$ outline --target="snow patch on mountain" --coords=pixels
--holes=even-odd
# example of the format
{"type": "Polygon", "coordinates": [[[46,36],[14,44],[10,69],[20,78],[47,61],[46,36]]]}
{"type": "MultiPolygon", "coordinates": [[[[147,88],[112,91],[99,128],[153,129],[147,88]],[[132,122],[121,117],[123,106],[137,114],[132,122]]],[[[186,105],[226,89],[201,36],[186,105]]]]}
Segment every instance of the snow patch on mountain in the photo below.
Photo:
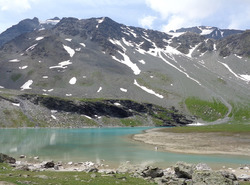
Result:
{"type": "Polygon", "coordinates": [[[99,87],[99,89],[97,91],[98,94],[102,89],[102,87],[99,87]]]}
{"type": "Polygon", "coordinates": [[[101,18],[103,19],[97,19],[98,24],[101,24],[105,19],[105,17],[101,18]]]}
{"type": "Polygon", "coordinates": [[[172,36],[172,38],[178,37],[185,33],[186,32],[167,32],[167,34],[172,36]]]}
{"type": "Polygon", "coordinates": [[[69,84],[73,85],[76,84],[77,79],[75,78],[77,77],[72,77],[69,82],[69,84]]]}
{"type": "Polygon", "coordinates": [[[250,76],[250,75],[243,75],[244,76],[236,74],[228,65],[222,62],[218,61],[218,62],[228,69],[230,73],[232,73],[235,77],[244,81],[249,82],[249,78],[248,80],[249,77],[247,76],[250,76]]]}
{"type": "Polygon", "coordinates": [[[31,46],[26,49],[26,52],[31,51],[37,46],[37,43],[31,46]]]}
{"type": "Polygon", "coordinates": [[[133,44],[132,43],[128,41],[123,37],[122,40],[124,44],[130,47],[133,47],[133,44]]]}
{"type": "Polygon", "coordinates": [[[29,66],[21,66],[23,67],[19,67],[19,69],[25,69],[29,66]]]}
{"type": "Polygon", "coordinates": [[[142,64],[146,64],[144,60],[140,60],[137,62],[140,62],[142,64]]]}
{"type": "Polygon", "coordinates": [[[20,103],[12,103],[12,105],[19,107],[20,107],[20,103]]]}
{"type": "Polygon", "coordinates": [[[121,54],[123,56],[124,60],[120,60],[118,59],[114,56],[112,56],[113,59],[121,63],[126,65],[132,69],[135,75],[139,75],[141,71],[136,64],[134,64],[126,54],[119,51],[118,50],[119,54],[121,54]]]}
{"type": "Polygon", "coordinates": [[[117,102],[115,102],[114,105],[119,106],[121,106],[121,104],[117,102]]]}
{"type": "Polygon", "coordinates": [[[123,92],[127,92],[127,89],[123,88],[121,88],[119,89],[123,92]]]}
{"type": "Polygon", "coordinates": [[[200,35],[207,35],[211,34],[214,30],[215,29],[212,29],[209,27],[204,28],[198,27],[201,31],[200,35]]]}
{"type": "Polygon", "coordinates": [[[66,38],[65,40],[69,42],[73,41],[72,40],[71,38],[66,38]]]}
{"type": "Polygon", "coordinates": [[[250,75],[240,75],[240,76],[250,82],[250,75]]]}
{"type": "Polygon", "coordinates": [[[64,69],[67,68],[68,64],[69,65],[73,63],[69,61],[71,60],[66,60],[68,61],[64,61],[59,63],[58,64],[57,66],[53,66],[49,67],[49,69],[60,68],[64,69]]]}
{"type": "Polygon", "coordinates": [[[119,40],[115,40],[109,39],[109,40],[112,44],[120,46],[125,53],[126,49],[121,43],[119,40]]]}
{"type": "Polygon", "coordinates": [[[13,60],[9,60],[9,62],[14,63],[20,62],[20,60],[18,59],[11,59],[13,60]]]}
{"type": "Polygon", "coordinates": [[[200,44],[201,43],[198,44],[189,50],[189,52],[186,56],[190,57],[191,58],[192,58],[192,54],[195,50],[200,44]]]}
{"type": "Polygon", "coordinates": [[[85,117],[92,120],[92,118],[90,116],[84,115],[83,116],[85,117]]]}
{"type": "Polygon", "coordinates": [[[158,97],[158,98],[162,98],[160,99],[164,98],[164,96],[157,93],[151,89],[148,89],[147,87],[139,85],[137,81],[136,80],[135,78],[134,81],[134,85],[138,86],[139,87],[143,90],[150,94],[152,94],[158,97]]]}
{"type": "Polygon", "coordinates": [[[43,37],[38,37],[34,40],[39,41],[43,39],[45,38],[43,37]]]}
{"type": "Polygon", "coordinates": [[[55,120],[58,119],[53,115],[50,116],[55,120]]]}
{"type": "Polygon", "coordinates": [[[237,58],[242,59],[244,57],[239,56],[235,54],[234,54],[237,58]]]}
{"type": "Polygon", "coordinates": [[[85,47],[87,46],[83,43],[80,43],[81,46],[85,47]]]}
{"type": "Polygon", "coordinates": [[[73,57],[75,53],[75,50],[69,47],[70,46],[63,45],[64,49],[67,51],[71,58],[72,57],[73,57]]]}
{"type": "Polygon", "coordinates": [[[33,80],[28,80],[27,82],[23,84],[20,88],[22,89],[20,90],[31,89],[33,88],[29,87],[33,84],[33,80]]]}
{"type": "Polygon", "coordinates": [[[130,33],[134,36],[133,37],[137,38],[137,34],[134,32],[135,31],[130,28],[128,26],[127,28],[129,32],[130,33]]]}

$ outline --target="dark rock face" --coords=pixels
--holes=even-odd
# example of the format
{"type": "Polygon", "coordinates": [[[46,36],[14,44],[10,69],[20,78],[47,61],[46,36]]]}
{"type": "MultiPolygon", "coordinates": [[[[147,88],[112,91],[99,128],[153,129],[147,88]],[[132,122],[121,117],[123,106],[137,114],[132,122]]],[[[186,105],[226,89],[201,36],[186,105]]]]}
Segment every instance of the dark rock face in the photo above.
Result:
{"type": "Polygon", "coordinates": [[[170,46],[177,47],[177,51],[178,50],[183,53],[186,54],[188,54],[190,49],[196,45],[201,42],[205,39],[204,37],[199,35],[195,33],[188,32],[178,37],[176,37],[173,39],[173,43],[171,44],[170,45],[170,46]]]}
{"type": "Polygon", "coordinates": [[[3,162],[12,164],[16,163],[16,159],[14,159],[14,158],[9,156],[5,154],[0,153],[0,163],[4,163],[3,162]]]}
{"type": "Polygon", "coordinates": [[[30,19],[26,19],[8,29],[1,34],[0,35],[0,47],[4,44],[20,35],[26,33],[34,31],[34,29],[38,28],[39,26],[39,22],[38,18],[34,17],[36,18],[30,19]]]}
{"type": "Polygon", "coordinates": [[[227,39],[221,40],[218,44],[218,48],[220,52],[220,56],[225,57],[229,56],[231,54],[236,54],[240,56],[246,56],[246,57],[250,56],[250,31],[247,31],[241,34],[231,36],[226,38],[227,39]]]}
{"type": "Polygon", "coordinates": [[[205,39],[206,38],[218,40],[229,36],[232,35],[239,34],[244,32],[241,30],[222,29],[220,29],[216,27],[211,27],[201,26],[197,27],[197,26],[195,27],[185,28],[177,29],[176,32],[190,32],[198,34],[201,34],[202,32],[202,30],[211,30],[211,32],[207,34],[204,34],[205,39]]]}
{"type": "Polygon", "coordinates": [[[211,39],[208,39],[207,42],[203,42],[197,47],[197,51],[198,49],[201,53],[205,53],[207,51],[211,52],[212,51],[216,48],[214,48],[215,41],[211,39]]]}
{"type": "Polygon", "coordinates": [[[74,113],[86,115],[95,119],[95,115],[110,117],[119,118],[126,118],[131,117],[137,115],[149,115],[157,119],[162,120],[164,126],[184,125],[189,124],[193,122],[184,115],[181,114],[176,110],[173,107],[169,110],[162,107],[151,104],[143,103],[139,103],[129,100],[95,100],[73,101],[56,97],[52,97],[36,95],[25,94],[18,96],[22,99],[26,99],[33,103],[37,105],[41,105],[51,110],[55,110],[74,113]],[[113,103],[118,103],[122,106],[117,106],[113,103]]]}

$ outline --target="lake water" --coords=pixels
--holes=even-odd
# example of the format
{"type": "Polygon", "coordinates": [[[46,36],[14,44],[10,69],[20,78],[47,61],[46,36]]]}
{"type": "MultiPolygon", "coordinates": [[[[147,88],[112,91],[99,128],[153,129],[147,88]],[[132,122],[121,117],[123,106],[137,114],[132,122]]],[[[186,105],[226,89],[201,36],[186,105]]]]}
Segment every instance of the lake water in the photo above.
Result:
{"type": "Polygon", "coordinates": [[[138,127],[140,128],[97,128],[75,129],[0,129],[0,152],[16,157],[21,155],[32,156],[38,156],[43,160],[65,161],[66,162],[72,161],[79,162],[90,161],[97,162],[100,160],[105,159],[104,163],[116,166],[123,162],[130,161],[134,163],[154,164],[162,167],[166,165],[170,165],[174,164],[178,161],[183,161],[193,163],[205,162],[213,166],[238,166],[241,164],[249,164],[250,157],[242,156],[218,155],[194,155],[155,151],[153,146],[134,142],[128,138],[129,135],[139,133],[148,128],[138,127]]]}

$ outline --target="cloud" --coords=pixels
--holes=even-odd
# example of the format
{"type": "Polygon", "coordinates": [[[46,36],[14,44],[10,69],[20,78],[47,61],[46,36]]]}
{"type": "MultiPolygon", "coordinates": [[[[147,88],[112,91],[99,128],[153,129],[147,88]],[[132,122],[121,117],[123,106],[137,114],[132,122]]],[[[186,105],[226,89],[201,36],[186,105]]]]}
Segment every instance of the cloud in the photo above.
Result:
{"type": "Polygon", "coordinates": [[[229,17],[230,21],[229,25],[228,26],[229,29],[240,29],[244,27],[248,29],[249,29],[250,25],[250,1],[246,0],[240,0],[243,2],[235,6],[235,7],[232,11],[232,12],[229,17]]]}
{"type": "Polygon", "coordinates": [[[160,20],[162,24],[161,24],[160,28],[164,31],[174,30],[178,28],[199,25],[203,25],[210,24],[207,26],[221,26],[225,28],[232,28],[236,29],[249,28],[250,24],[250,0],[201,0],[203,1],[197,0],[174,0],[145,0],[145,2],[154,12],[158,14],[156,22],[160,20]]]}
{"type": "Polygon", "coordinates": [[[25,11],[29,9],[31,9],[31,3],[37,1],[35,0],[0,0],[0,11],[11,11],[20,12],[25,11]]]}
{"type": "Polygon", "coordinates": [[[151,30],[154,20],[158,17],[154,16],[145,16],[141,19],[139,19],[139,25],[145,28],[150,28],[151,30]]]}
{"type": "Polygon", "coordinates": [[[159,18],[163,20],[167,20],[168,24],[162,26],[163,31],[168,31],[172,29],[176,29],[181,27],[190,26],[194,24],[201,23],[201,20],[210,16],[220,7],[221,3],[216,0],[203,0],[202,2],[199,0],[174,0],[176,1],[168,0],[146,0],[146,4],[153,10],[159,13],[159,18]]]}

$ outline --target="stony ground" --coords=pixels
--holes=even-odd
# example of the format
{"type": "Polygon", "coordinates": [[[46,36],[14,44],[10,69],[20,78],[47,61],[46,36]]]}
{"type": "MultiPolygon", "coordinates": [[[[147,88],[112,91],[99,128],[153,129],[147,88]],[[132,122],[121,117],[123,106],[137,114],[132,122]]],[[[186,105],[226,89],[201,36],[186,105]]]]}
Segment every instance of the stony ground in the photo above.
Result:
{"type": "Polygon", "coordinates": [[[203,163],[195,164],[188,164],[184,162],[178,162],[173,166],[163,169],[157,167],[137,165],[134,165],[128,162],[121,165],[115,169],[109,169],[107,165],[93,163],[89,161],[87,162],[75,163],[71,162],[67,163],[48,161],[40,161],[39,157],[35,157],[32,163],[26,161],[26,156],[20,156],[22,159],[15,159],[9,156],[0,153],[0,184],[83,184],[131,184],[162,184],[160,185],[169,184],[181,184],[179,185],[189,184],[200,185],[200,184],[223,185],[249,184],[250,180],[250,175],[246,174],[249,170],[249,166],[245,166],[238,169],[233,172],[224,169],[215,171],[211,169],[208,165],[203,163]],[[240,171],[241,175],[236,174],[240,171]]]}

